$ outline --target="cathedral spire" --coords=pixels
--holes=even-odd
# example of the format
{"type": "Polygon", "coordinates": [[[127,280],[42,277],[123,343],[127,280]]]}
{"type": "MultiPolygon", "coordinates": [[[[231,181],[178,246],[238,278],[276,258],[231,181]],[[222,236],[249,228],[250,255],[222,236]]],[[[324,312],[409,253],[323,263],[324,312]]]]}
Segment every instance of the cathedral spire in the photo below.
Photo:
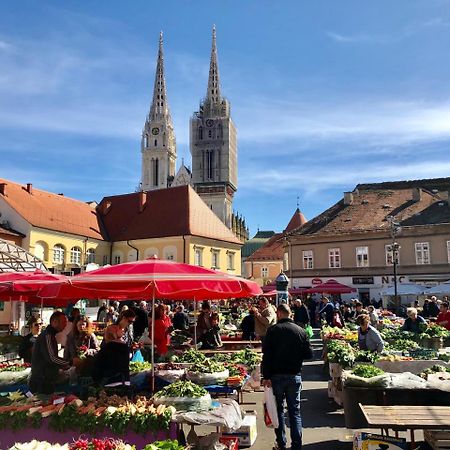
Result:
{"type": "Polygon", "coordinates": [[[149,119],[152,120],[170,119],[170,113],[167,100],[166,87],[164,68],[163,43],[163,34],[161,30],[159,40],[159,47],[155,78],[153,97],[150,112],[149,119]]]}
{"type": "Polygon", "coordinates": [[[216,37],[216,28],[213,24],[212,35],[212,43],[209,74],[207,94],[206,98],[208,102],[217,104],[221,102],[220,85],[217,54],[216,37]]]}

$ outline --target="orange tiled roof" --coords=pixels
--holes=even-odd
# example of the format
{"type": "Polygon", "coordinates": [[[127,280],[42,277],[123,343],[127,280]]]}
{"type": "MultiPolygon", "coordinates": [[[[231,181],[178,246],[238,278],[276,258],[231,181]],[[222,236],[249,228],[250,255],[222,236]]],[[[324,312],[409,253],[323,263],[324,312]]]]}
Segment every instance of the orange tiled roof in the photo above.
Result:
{"type": "Polygon", "coordinates": [[[392,216],[403,225],[425,224],[424,219],[428,218],[426,223],[450,223],[449,209],[437,192],[433,192],[420,188],[420,181],[429,182],[433,180],[419,180],[415,182],[402,182],[358,185],[352,193],[353,197],[351,204],[346,204],[343,199],[292,233],[294,235],[319,235],[389,230],[388,216],[392,216]]]}
{"type": "Polygon", "coordinates": [[[298,207],[284,231],[284,233],[288,233],[298,228],[303,225],[308,221],[298,207]]]}
{"type": "Polygon", "coordinates": [[[103,240],[101,228],[95,210],[90,207],[87,203],[45,191],[37,189],[30,185],[27,191],[27,185],[23,185],[9,181],[4,179],[0,179],[0,184],[5,184],[4,188],[4,194],[0,193],[0,197],[5,201],[21,216],[32,225],[36,227],[103,240]]]}
{"type": "Polygon", "coordinates": [[[277,233],[270,238],[266,243],[247,258],[247,261],[274,260],[283,260],[283,233],[277,233]]]}
{"type": "Polygon", "coordinates": [[[120,241],[150,238],[189,235],[199,236],[238,244],[242,244],[236,237],[210,209],[190,186],[181,186],[171,188],[106,197],[100,202],[97,208],[98,213],[101,217],[112,241],[120,241]]]}

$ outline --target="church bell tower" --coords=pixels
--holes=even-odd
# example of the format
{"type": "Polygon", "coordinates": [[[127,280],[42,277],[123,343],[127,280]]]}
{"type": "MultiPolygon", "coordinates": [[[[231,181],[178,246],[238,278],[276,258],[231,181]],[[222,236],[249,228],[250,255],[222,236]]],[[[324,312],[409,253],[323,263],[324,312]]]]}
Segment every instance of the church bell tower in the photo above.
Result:
{"type": "Polygon", "coordinates": [[[236,130],[230,115],[230,102],[221,95],[216,42],[216,30],[213,26],[212,37],[212,45],[207,93],[205,98],[201,101],[199,111],[194,114],[190,121],[190,149],[192,157],[192,180],[196,191],[203,200],[230,229],[232,225],[232,206],[234,194],[237,189],[237,149],[236,130]]]}
{"type": "Polygon", "coordinates": [[[176,154],[176,142],[172,120],[167,100],[166,85],[164,70],[163,45],[162,31],[160,37],[152,104],[143,129],[141,142],[142,164],[142,171],[140,187],[141,191],[147,191],[169,187],[175,176],[176,154]]]}

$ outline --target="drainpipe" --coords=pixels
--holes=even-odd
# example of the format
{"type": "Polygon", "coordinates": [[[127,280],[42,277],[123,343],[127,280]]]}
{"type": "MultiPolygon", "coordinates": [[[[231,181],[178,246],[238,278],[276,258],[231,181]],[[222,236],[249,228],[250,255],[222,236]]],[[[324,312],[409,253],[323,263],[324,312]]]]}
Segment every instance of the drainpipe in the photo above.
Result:
{"type": "Polygon", "coordinates": [[[127,240],[127,245],[133,249],[136,250],[136,259],[138,262],[139,258],[139,249],[131,245],[129,240],[127,240]]]}

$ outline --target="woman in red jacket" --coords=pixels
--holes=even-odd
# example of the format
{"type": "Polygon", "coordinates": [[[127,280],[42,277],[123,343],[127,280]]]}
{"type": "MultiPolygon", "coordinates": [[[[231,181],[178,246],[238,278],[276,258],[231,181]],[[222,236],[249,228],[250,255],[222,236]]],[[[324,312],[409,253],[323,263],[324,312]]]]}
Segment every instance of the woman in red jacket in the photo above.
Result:
{"type": "Polygon", "coordinates": [[[168,350],[168,346],[170,341],[169,336],[171,331],[171,327],[169,326],[170,320],[165,313],[164,309],[164,305],[160,304],[155,310],[154,331],[154,343],[156,347],[158,354],[162,356],[166,354],[168,350]]]}

